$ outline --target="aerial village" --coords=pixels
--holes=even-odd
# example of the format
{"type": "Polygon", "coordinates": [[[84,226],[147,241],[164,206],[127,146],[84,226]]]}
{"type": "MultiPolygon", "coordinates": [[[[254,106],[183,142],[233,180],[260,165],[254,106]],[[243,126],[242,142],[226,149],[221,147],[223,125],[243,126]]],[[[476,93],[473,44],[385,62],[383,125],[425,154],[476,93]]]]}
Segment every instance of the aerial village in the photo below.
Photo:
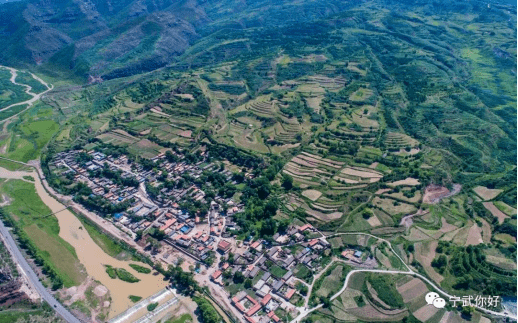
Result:
{"type": "MultiPolygon", "coordinates": [[[[240,230],[233,216],[245,210],[243,204],[235,202],[232,198],[214,197],[208,205],[207,214],[192,213],[180,206],[186,201],[198,201],[205,204],[205,192],[193,183],[179,188],[163,188],[152,198],[148,192],[150,187],[158,187],[163,176],[155,168],[146,170],[142,165],[132,162],[124,154],[116,157],[95,151],[72,150],[56,154],[49,166],[53,171],[86,185],[91,191],[89,198],[101,199],[116,207],[123,205],[124,210],[116,211],[108,220],[136,240],[150,231],[159,232],[163,236],[157,241],[140,239],[140,243],[154,261],[159,261],[165,266],[183,263],[185,268],[194,268],[195,278],[201,283],[209,284],[212,292],[217,294],[224,304],[231,309],[234,316],[249,323],[286,322],[289,314],[297,313],[299,308],[308,307],[310,283],[301,277],[302,271],[308,277],[325,271],[322,255],[330,256],[331,248],[324,235],[310,224],[290,225],[283,234],[276,233],[270,241],[249,237],[238,241],[234,232],[240,230]]],[[[193,163],[182,162],[181,156],[176,156],[177,161],[169,161],[165,153],[151,159],[154,164],[167,171],[167,178],[173,181],[180,181],[184,173],[195,179],[205,171],[218,172],[233,184],[237,184],[232,177],[232,172],[204,160],[193,163]]],[[[367,252],[346,248],[340,255],[342,262],[355,266],[373,268],[377,266],[376,260],[367,252]]],[[[248,179],[254,176],[250,173],[245,173],[248,179]]]]}

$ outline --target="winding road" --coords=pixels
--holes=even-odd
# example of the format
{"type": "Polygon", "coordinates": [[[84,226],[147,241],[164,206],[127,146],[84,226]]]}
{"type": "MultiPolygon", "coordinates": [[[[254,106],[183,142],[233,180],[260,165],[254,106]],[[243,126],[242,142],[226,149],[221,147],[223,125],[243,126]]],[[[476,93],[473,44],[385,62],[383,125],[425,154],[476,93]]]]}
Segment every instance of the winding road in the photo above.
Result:
{"type": "Polygon", "coordinates": [[[16,261],[20,266],[30,281],[42,298],[44,300],[67,322],[72,323],[80,323],[80,321],[55,299],[42,284],[35,273],[21,253],[16,244],[9,231],[5,226],[1,220],[0,222],[0,233],[4,239],[11,253],[14,257],[16,261]]]}
{"type": "Polygon", "coordinates": [[[39,93],[33,93],[31,86],[25,84],[21,84],[16,82],[17,70],[13,68],[5,66],[0,65],[0,68],[3,68],[9,70],[11,74],[10,82],[16,85],[25,87],[25,93],[33,97],[25,101],[12,104],[4,108],[0,109],[2,111],[9,109],[15,106],[23,105],[27,104],[27,108],[5,119],[0,121],[1,122],[5,122],[4,125],[8,123],[8,121],[30,108],[34,103],[41,98],[41,96],[50,91],[54,88],[52,84],[50,86],[40,78],[35,75],[31,73],[31,76],[46,87],[48,89],[39,93]]]}
{"type": "MultiPolygon", "coordinates": [[[[14,258],[14,259],[19,265],[27,278],[45,302],[46,301],[67,323],[82,323],[62,305],[54,297],[43,285],[20,251],[9,231],[7,227],[0,220],[0,232],[7,247],[14,258]]],[[[32,87],[28,85],[16,83],[17,71],[16,69],[0,65],[0,68],[8,69],[11,73],[10,82],[16,85],[22,86],[26,88],[25,93],[33,97],[26,101],[13,104],[0,110],[3,111],[15,106],[28,104],[27,108],[12,116],[0,122],[4,122],[4,128],[8,123],[8,121],[31,107],[36,101],[40,99],[42,95],[53,89],[53,86],[48,84],[33,74],[31,74],[35,79],[47,87],[47,90],[37,94],[32,92],[32,87]]],[[[27,165],[27,164],[12,160],[15,162],[27,165]]]]}
{"type": "MultiPolygon", "coordinates": [[[[348,283],[353,274],[360,272],[370,272],[382,274],[396,274],[411,275],[424,281],[439,293],[447,298],[453,297],[455,295],[451,295],[444,291],[428,278],[420,274],[413,271],[394,250],[391,244],[388,240],[374,236],[374,235],[366,233],[346,233],[332,234],[325,237],[328,238],[341,235],[366,235],[387,243],[394,255],[404,264],[408,271],[387,270],[377,269],[359,269],[350,271],[346,277],[342,288],[329,299],[332,301],[341,295],[347,288],[348,283]]],[[[291,321],[291,323],[296,323],[301,322],[302,319],[312,312],[317,310],[323,307],[323,304],[320,304],[308,310],[307,307],[301,307],[297,309],[301,312],[296,318],[291,321]]],[[[516,320],[518,318],[511,313],[501,312],[497,312],[477,306],[472,306],[480,311],[487,314],[516,320]]],[[[308,300],[310,294],[308,292],[308,300]]]]}

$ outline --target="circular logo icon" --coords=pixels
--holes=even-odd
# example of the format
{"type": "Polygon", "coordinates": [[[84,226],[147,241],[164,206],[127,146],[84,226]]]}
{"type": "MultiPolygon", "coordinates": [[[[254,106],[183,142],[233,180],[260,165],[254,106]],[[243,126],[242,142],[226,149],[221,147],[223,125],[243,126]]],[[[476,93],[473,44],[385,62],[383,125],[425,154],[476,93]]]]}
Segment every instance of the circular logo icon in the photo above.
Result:
{"type": "Polygon", "coordinates": [[[437,308],[444,308],[446,304],[446,301],[442,298],[435,298],[433,301],[433,306],[437,308]]]}
{"type": "Polygon", "coordinates": [[[432,305],[434,300],[434,299],[439,298],[439,294],[435,292],[430,292],[426,294],[425,299],[428,305],[432,305]]]}

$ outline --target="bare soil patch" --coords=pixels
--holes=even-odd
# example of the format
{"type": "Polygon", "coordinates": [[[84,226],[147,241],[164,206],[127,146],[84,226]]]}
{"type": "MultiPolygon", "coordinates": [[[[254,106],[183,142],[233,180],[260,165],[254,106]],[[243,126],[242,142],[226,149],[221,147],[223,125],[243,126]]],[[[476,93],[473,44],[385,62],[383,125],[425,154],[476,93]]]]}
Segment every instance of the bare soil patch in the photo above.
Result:
{"type": "Polygon", "coordinates": [[[428,291],[428,289],[424,283],[419,279],[415,278],[413,278],[413,279],[401,286],[397,288],[398,292],[400,293],[403,298],[404,302],[407,303],[412,301],[417,298],[421,296],[428,291]]]}
{"type": "Polygon", "coordinates": [[[491,239],[492,233],[491,228],[487,221],[483,219],[479,219],[482,223],[482,239],[484,243],[489,243],[491,239]]]}
{"type": "Polygon", "coordinates": [[[466,244],[466,246],[473,245],[477,245],[483,243],[483,241],[481,233],[481,228],[476,224],[475,224],[469,229],[466,244]]]}
{"type": "Polygon", "coordinates": [[[435,258],[436,254],[435,249],[437,248],[438,242],[436,241],[431,241],[429,242],[420,242],[415,244],[415,257],[418,262],[420,262],[428,276],[433,279],[436,283],[440,284],[444,278],[439,274],[435,271],[431,265],[432,260],[435,258]]]}
{"type": "Polygon", "coordinates": [[[347,167],[340,172],[342,173],[353,176],[356,176],[364,178],[380,178],[384,176],[376,172],[372,172],[355,169],[347,167]]]}
{"type": "Polygon", "coordinates": [[[484,200],[487,201],[487,200],[491,200],[497,197],[503,190],[499,189],[489,189],[486,187],[480,186],[476,186],[478,187],[473,188],[473,191],[480,197],[484,200]]]}
{"type": "Polygon", "coordinates": [[[409,186],[415,186],[420,185],[419,179],[411,178],[410,177],[403,180],[396,181],[391,183],[388,183],[388,185],[393,187],[398,186],[404,186],[402,185],[409,186]]]}
{"type": "Polygon", "coordinates": [[[370,227],[374,227],[381,226],[382,225],[381,221],[374,215],[373,215],[366,221],[372,226],[370,227]]]}
{"type": "Polygon", "coordinates": [[[191,138],[192,134],[192,131],[190,130],[183,130],[185,131],[181,131],[177,134],[180,136],[186,138],[191,138]]]}
{"type": "Polygon", "coordinates": [[[323,194],[319,191],[315,190],[306,190],[302,192],[302,195],[313,201],[315,201],[323,194]]]}
{"type": "Polygon", "coordinates": [[[502,224],[506,218],[510,217],[508,216],[497,208],[493,203],[494,202],[484,202],[483,204],[486,209],[490,211],[492,215],[498,218],[499,225],[500,224],[502,224]]]}
{"type": "Polygon", "coordinates": [[[432,184],[426,187],[424,196],[423,197],[423,203],[429,204],[433,204],[437,202],[443,196],[448,195],[449,191],[446,187],[432,184]]]}
{"type": "Polygon", "coordinates": [[[427,304],[426,305],[422,307],[413,313],[414,316],[418,319],[423,322],[426,322],[439,311],[442,310],[427,304]]]}
{"type": "Polygon", "coordinates": [[[440,230],[439,231],[443,233],[446,233],[454,230],[458,228],[457,227],[447,222],[445,218],[443,216],[441,219],[442,225],[440,230]]]}

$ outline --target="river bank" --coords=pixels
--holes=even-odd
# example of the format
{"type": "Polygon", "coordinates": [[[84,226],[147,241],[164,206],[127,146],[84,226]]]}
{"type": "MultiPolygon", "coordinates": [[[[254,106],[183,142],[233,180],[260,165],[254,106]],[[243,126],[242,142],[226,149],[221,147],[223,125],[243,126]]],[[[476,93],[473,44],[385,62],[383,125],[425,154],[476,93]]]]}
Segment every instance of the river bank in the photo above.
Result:
{"type": "Polygon", "coordinates": [[[127,296],[132,295],[137,295],[144,298],[151,295],[168,285],[161,276],[156,276],[136,272],[128,265],[132,262],[118,260],[105,253],[94,241],[83,227],[79,219],[62,204],[49,194],[42,184],[42,180],[37,172],[19,171],[10,171],[6,169],[0,168],[0,178],[23,180],[23,176],[31,176],[35,179],[34,184],[35,189],[39,197],[55,215],[58,221],[60,230],[59,235],[62,239],[69,243],[75,249],[80,262],[85,267],[87,274],[97,280],[109,290],[112,300],[110,306],[109,318],[114,316],[134,305],[127,296]],[[109,265],[116,268],[123,268],[130,272],[141,281],[135,283],[128,283],[118,279],[114,279],[110,278],[105,269],[105,265],[109,265]]]}

